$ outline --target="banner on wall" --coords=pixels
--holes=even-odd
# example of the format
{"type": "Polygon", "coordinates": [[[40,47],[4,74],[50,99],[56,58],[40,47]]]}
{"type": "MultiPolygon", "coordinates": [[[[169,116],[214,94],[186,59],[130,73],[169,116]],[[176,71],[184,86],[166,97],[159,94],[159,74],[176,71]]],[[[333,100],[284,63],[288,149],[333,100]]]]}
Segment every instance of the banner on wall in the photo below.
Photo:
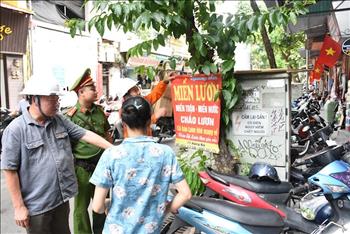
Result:
{"type": "Polygon", "coordinates": [[[220,106],[220,99],[215,100],[215,96],[220,90],[222,86],[221,74],[204,75],[204,74],[191,75],[185,75],[177,76],[176,79],[172,81],[172,99],[174,114],[174,118],[176,133],[176,144],[183,145],[187,147],[218,153],[219,149],[220,115],[221,111],[220,106]]]}

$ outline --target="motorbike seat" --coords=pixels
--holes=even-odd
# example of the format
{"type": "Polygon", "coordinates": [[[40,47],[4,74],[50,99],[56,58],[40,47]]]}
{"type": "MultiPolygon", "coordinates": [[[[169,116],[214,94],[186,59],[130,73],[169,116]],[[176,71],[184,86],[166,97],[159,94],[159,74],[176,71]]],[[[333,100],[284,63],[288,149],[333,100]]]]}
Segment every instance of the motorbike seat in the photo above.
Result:
{"type": "Polygon", "coordinates": [[[270,181],[258,181],[251,179],[247,176],[234,175],[230,175],[222,174],[211,169],[207,169],[206,171],[210,177],[217,181],[221,183],[226,181],[229,185],[230,184],[236,185],[256,193],[275,194],[288,193],[292,188],[292,187],[291,183],[287,182],[282,182],[278,183],[270,181]]]}
{"type": "Polygon", "coordinates": [[[210,211],[230,220],[244,224],[249,225],[255,226],[276,227],[282,227],[284,224],[282,217],[277,213],[271,210],[263,209],[256,208],[239,205],[229,201],[211,198],[201,197],[193,197],[190,201],[195,204],[195,205],[204,209],[210,211]]]}

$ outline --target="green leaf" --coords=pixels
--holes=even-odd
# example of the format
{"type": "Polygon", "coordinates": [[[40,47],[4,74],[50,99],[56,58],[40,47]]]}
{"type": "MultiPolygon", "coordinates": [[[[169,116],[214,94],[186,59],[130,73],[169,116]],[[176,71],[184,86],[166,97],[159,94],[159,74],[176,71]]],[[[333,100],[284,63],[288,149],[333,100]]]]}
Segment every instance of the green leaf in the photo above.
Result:
{"type": "Polygon", "coordinates": [[[223,61],[222,68],[222,73],[224,74],[231,70],[232,68],[233,70],[234,62],[232,60],[228,60],[224,62],[223,61]]]}
{"type": "Polygon", "coordinates": [[[294,12],[290,12],[290,16],[289,14],[290,20],[293,24],[294,25],[296,25],[297,21],[297,18],[294,12]]]}
{"type": "Polygon", "coordinates": [[[229,90],[233,93],[235,91],[236,85],[237,80],[233,78],[232,78],[229,80],[230,86],[229,85],[230,89],[229,90]]]}
{"type": "Polygon", "coordinates": [[[155,12],[152,14],[153,18],[154,19],[160,24],[162,21],[164,17],[164,14],[160,12],[155,12]]]}
{"type": "Polygon", "coordinates": [[[243,20],[239,22],[238,27],[238,32],[241,33],[245,33],[246,29],[247,29],[246,26],[247,21],[245,20],[243,20]]]}
{"type": "Polygon", "coordinates": [[[223,97],[226,103],[230,101],[232,99],[232,95],[230,91],[226,90],[222,90],[223,97]]]}
{"type": "Polygon", "coordinates": [[[98,32],[100,35],[101,36],[105,35],[104,34],[104,23],[103,25],[104,21],[102,17],[102,20],[101,18],[95,23],[95,27],[98,32]]]}
{"type": "Polygon", "coordinates": [[[217,100],[220,96],[221,90],[219,90],[215,93],[214,97],[214,101],[218,101],[217,100]]]}
{"type": "Polygon", "coordinates": [[[70,27],[70,34],[72,38],[74,38],[76,34],[76,30],[77,28],[73,26],[74,27],[70,27]]]}
{"type": "Polygon", "coordinates": [[[105,1],[101,1],[99,7],[100,11],[103,12],[104,11],[108,4],[109,3],[105,1]]]}
{"type": "Polygon", "coordinates": [[[159,34],[158,33],[157,39],[158,37],[158,43],[163,46],[165,46],[165,40],[163,35],[159,34]]]}
{"type": "Polygon", "coordinates": [[[209,1],[209,8],[211,12],[215,12],[215,1],[209,1]]]}
{"type": "Polygon", "coordinates": [[[247,28],[251,31],[255,31],[257,28],[258,23],[257,18],[256,16],[253,16],[248,20],[247,24],[247,28]]]}
{"type": "Polygon", "coordinates": [[[207,54],[207,48],[204,46],[203,45],[200,51],[199,51],[201,56],[205,57],[207,54]]]}
{"type": "Polygon", "coordinates": [[[197,33],[196,32],[193,36],[195,47],[198,51],[201,51],[203,46],[203,41],[201,35],[197,33]]]}
{"type": "Polygon", "coordinates": [[[277,16],[278,24],[283,24],[284,20],[283,14],[279,11],[277,11],[277,16]]]}
{"type": "Polygon", "coordinates": [[[228,124],[230,120],[229,116],[227,111],[224,110],[222,113],[222,117],[225,125],[229,125],[228,124]]]}
{"type": "Polygon", "coordinates": [[[263,14],[259,16],[258,21],[258,27],[261,28],[265,25],[266,20],[267,16],[266,14],[263,14]]]}
{"type": "Polygon", "coordinates": [[[137,52],[139,56],[143,56],[143,49],[141,44],[140,46],[138,46],[137,52]]]}
{"type": "Polygon", "coordinates": [[[180,25],[181,24],[181,20],[180,16],[176,15],[174,17],[173,15],[173,19],[172,17],[173,21],[174,21],[178,24],[180,25]]]}
{"type": "Polygon", "coordinates": [[[274,10],[271,14],[270,12],[269,18],[271,25],[274,26],[278,24],[278,10],[274,10]]]}
{"type": "Polygon", "coordinates": [[[229,14],[225,21],[227,25],[228,24],[231,22],[231,21],[233,17],[233,15],[231,14],[229,14]]]}
{"type": "Polygon", "coordinates": [[[202,71],[205,73],[203,74],[209,75],[210,73],[210,65],[206,64],[202,66],[202,71]]]}
{"type": "Polygon", "coordinates": [[[171,59],[169,64],[171,69],[174,70],[176,69],[176,60],[175,59],[171,59]]]}
{"type": "Polygon", "coordinates": [[[166,26],[167,28],[171,23],[171,17],[167,15],[165,18],[166,26]]]}
{"type": "Polygon", "coordinates": [[[217,41],[218,43],[220,39],[218,35],[208,35],[206,36],[207,40],[213,44],[217,43],[217,41]]]}
{"type": "Polygon", "coordinates": [[[228,109],[232,109],[237,102],[238,100],[238,96],[239,98],[238,94],[234,94],[232,98],[229,103],[228,108],[228,109]]]}
{"type": "Polygon", "coordinates": [[[147,76],[152,80],[153,80],[155,76],[155,72],[153,67],[147,67],[147,76]]]}
{"type": "Polygon", "coordinates": [[[143,21],[143,17],[141,14],[135,21],[133,24],[133,28],[134,30],[138,30],[140,26],[143,21]]]}
{"type": "Polygon", "coordinates": [[[195,70],[196,64],[196,62],[193,57],[189,60],[188,64],[189,66],[192,70],[195,70]]]}
{"type": "Polygon", "coordinates": [[[158,40],[153,40],[153,47],[155,51],[157,51],[159,46],[158,40]]]}
{"type": "Polygon", "coordinates": [[[211,73],[217,73],[217,66],[213,63],[210,64],[210,69],[211,73]]]}
{"type": "Polygon", "coordinates": [[[107,26],[110,31],[112,29],[113,19],[113,15],[109,15],[107,18],[107,26]]]}
{"type": "Polygon", "coordinates": [[[91,29],[94,25],[96,21],[96,17],[92,18],[88,23],[88,29],[90,33],[91,31],[91,29]]]}
{"type": "Polygon", "coordinates": [[[115,3],[115,4],[112,5],[112,10],[114,14],[114,15],[118,16],[122,14],[122,8],[120,4],[115,3]]]}

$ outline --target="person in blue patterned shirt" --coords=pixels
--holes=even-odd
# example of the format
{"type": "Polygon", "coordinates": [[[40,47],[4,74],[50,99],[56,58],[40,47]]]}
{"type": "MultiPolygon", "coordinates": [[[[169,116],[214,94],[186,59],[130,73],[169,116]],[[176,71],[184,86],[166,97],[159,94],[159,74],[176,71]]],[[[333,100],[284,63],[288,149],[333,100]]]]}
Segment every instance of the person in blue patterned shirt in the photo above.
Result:
{"type": "Polygon", "coordinates": [[[173,151],[169,146],[156,143],[152,138],[147,137],[147,128],[151,120],[151,105],[142,97],[138,96],[128,98],[122,105],[122,116],[123,127],[127,129],[129,136],[120,145],[112,147],[104,152],[90,180],[90,182],[96,186],[92,206],[93,212],[102,213],[108,209],[108,211],[103,231],[104,234],[121,233],[125,234],[130,233],[159,233],[162,222],[164,217],[167,212],[177,213],[177,209],[191,198],[191,192],[178,163],[175,155],[173,151]],[[167,197],[170,183],[175,184],[175,187],[178,192],[171,202],[167,202],[167,197]],[[109,207],[106,207],[106,197],[110,187],[112,190],[111,199],[109,207]]]}

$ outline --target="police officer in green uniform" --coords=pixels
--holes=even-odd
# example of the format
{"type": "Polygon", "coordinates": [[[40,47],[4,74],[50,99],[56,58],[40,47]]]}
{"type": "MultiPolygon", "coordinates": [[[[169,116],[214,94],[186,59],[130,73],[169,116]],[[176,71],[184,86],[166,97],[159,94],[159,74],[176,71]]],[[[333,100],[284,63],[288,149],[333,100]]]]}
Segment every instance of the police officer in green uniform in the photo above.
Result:
{"type": "MultiPolygon", "coordinates": [[[[89,205],[94,193],[94,186],[88,182],[103,151],[102,149],[81,140],[77,142],[72,142],[72,148],[75,159],[75,170],[78,182],[78,194],[75,198],[74,205],[73,221],[74,231],[75,234],[82,234],[97,233],[102,233],[105,218],[105,214],[98,214],[93,212],[92,217],[92,230],[88,210],[89,205]]],[[[75,106],[70,109],[66,114],[71,121],[82,127],[110,140],[110,137],[108,133],[109,125],[103,110],[102,108],[93,103],[97,100],[96,87],[91,77],[91,70],[87,68],[84,73],[74,84],[70,89],[75,91],[78,96],[78,101],[75,106]]]]}

